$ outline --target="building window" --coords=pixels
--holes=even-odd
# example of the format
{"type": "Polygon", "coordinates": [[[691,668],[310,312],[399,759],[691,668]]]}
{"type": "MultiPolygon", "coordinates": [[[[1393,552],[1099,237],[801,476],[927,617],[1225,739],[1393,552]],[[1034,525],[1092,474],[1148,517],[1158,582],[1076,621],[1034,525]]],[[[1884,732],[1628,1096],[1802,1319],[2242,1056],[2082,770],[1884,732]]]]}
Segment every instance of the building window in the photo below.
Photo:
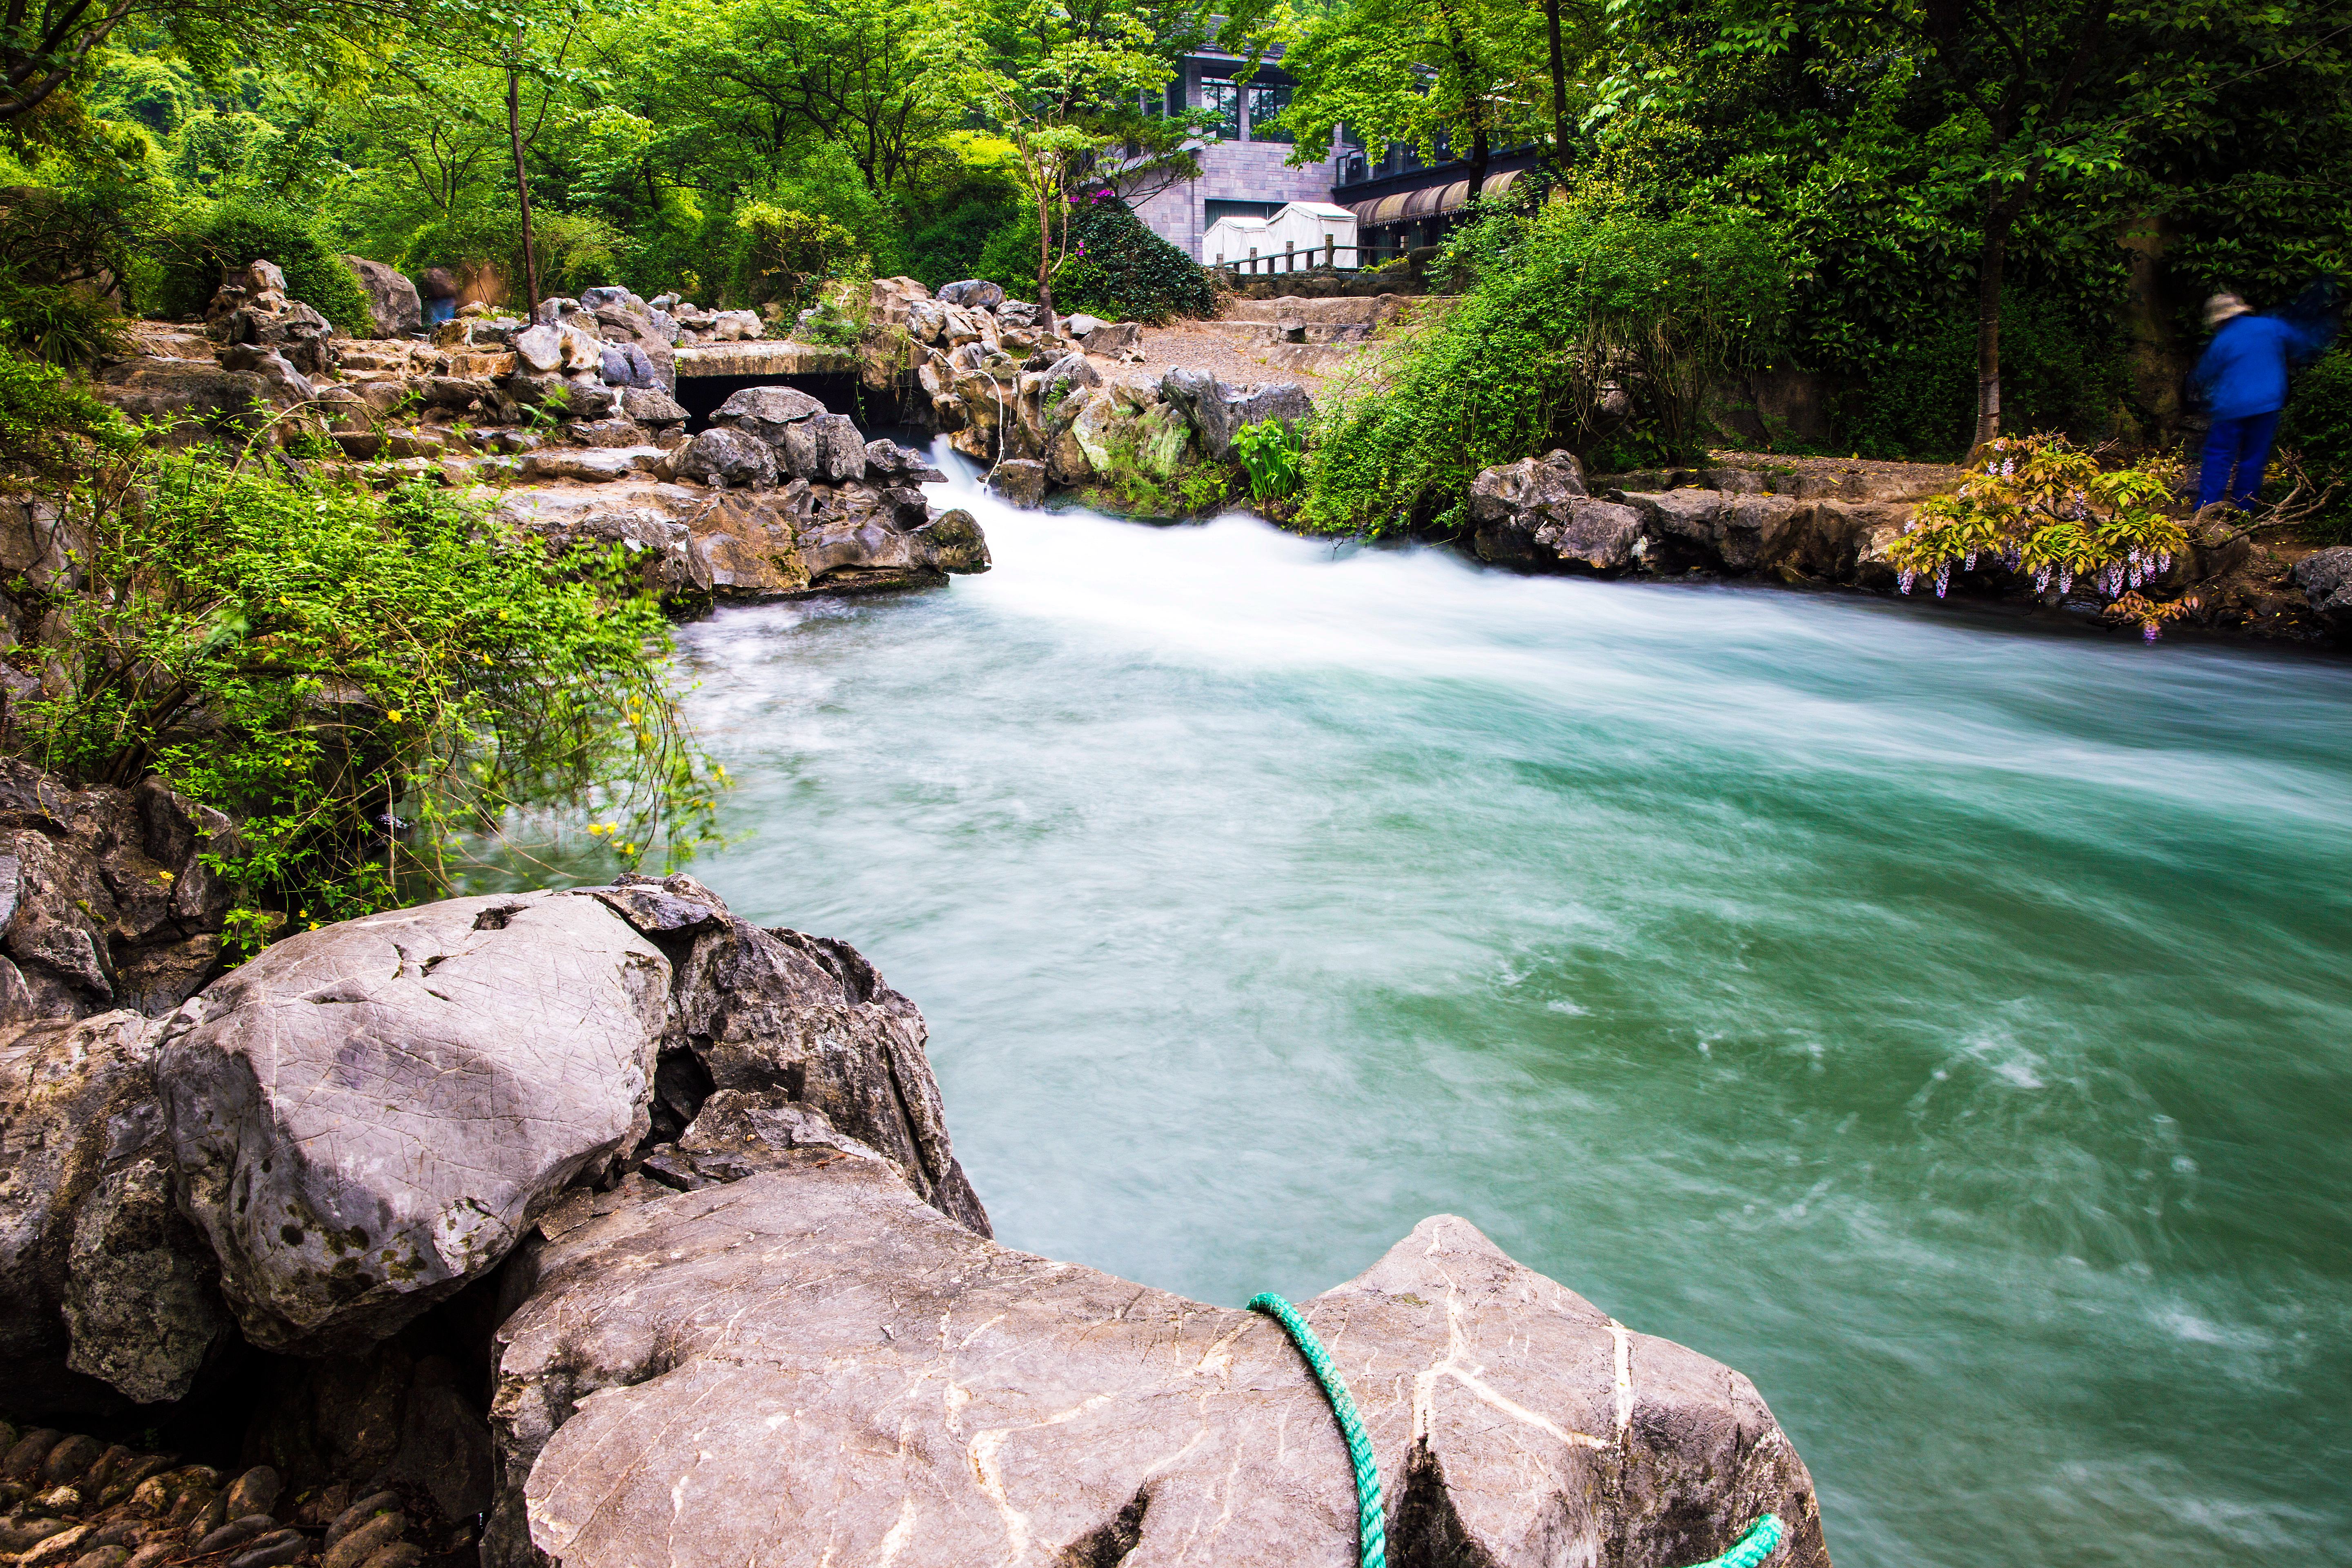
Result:
{"type": "Polygon", "coordinates": [[[1240,136],[1238,89],[1232,80],[1203,79],[1200,85],[1200,108],[1210,122],[1209,134],[1216,140],[1238,140],[1240,136]]]}
{"type": "Polygon", "coordinates": [[[1290,104],[1293,89],[1279,85],[1253,85],[1247,89],[1248,133],[1252,141],[1287,142],[1295,141],[1292,132],[1269,125],[1290,104]]]}

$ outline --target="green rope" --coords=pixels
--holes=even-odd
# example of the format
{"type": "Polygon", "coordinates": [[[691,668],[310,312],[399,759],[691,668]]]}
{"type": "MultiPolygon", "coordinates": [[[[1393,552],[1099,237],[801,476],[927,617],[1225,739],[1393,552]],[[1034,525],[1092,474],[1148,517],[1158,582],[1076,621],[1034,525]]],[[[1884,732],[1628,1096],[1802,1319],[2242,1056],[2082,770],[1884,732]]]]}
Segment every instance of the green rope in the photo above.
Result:
{"type": "MultiPolygon", "coordinates": [[[[1260,1293],[1250,1300],[1246,1307],[1276,1318],[1310,1367],[1325,1393],[1348,1447],[1354,1471],[1359,1503],[1360,1568],[1386,1568],[1382,1493],[1371,1445],[1350,1394],[1311,1327],[1287,1300],[1275,1293],[1260,1293]]],[[[1759,1568],[1780,1545],[1784,1528],[1775,1513],[1767,1512],[1754,1521],[1730,1549],[1694,1568],[1759,1568]]]]}
{"type": "Polygon", "coordinates": [[[1370,1440],[1362,1426],[1357,1407],[1341,1377],[1310,1326],[1286,1300],[1270,1292],[1252,1297],[1247,1308],[1270,1314],[1281,1324],[1315,1374],[1324,1391],[1349,1448],[1355,1477],[1359,1506],[1360,1568],[1385,1568],[1385,1534],[1382,1493],[1370,1440]]]}
{"type": "Polygon", "coordinates": [[[1780,1542],[1783,1528],[1777,1515],[1768,1512],[1755,1520],[1734,1545],[1719,1555],[1694,1568],[1757,1568],[1769,1557],[1780,1542]]]}

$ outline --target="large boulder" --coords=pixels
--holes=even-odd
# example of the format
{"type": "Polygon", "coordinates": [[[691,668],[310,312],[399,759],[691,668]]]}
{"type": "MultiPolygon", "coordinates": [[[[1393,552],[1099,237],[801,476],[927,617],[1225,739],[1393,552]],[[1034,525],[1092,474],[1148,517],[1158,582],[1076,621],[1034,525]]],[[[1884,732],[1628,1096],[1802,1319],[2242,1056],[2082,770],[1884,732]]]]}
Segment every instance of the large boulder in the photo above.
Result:
{"type": "Polygon", "coordinates": [[[1812,505],[1790,496],[1768,492],[1686,487],[1654,493],[1623,492],[1626,502],[1643,513],[1654,534],[1666,544],[1695,554],[1699,563],[1738,574],[1774,564],[1790,546],[1801,524],[1811,518],[1812,505]]]}
{"type": "MultiPolygon", "coordinates": [[[[1181,407],[1164,399],[1155,389],[1121,384],[1098,387],[1087,395],[1066,430],[1087,468],[1097,476],[1110,476],[1123,464],[1131,464],[1162,481],[1171,477],[1193,441],[1194,430],[1181,407]]],[[[1045,455],[1056,478],[1074,465],[1053,458],[1050,445],[1045,455]]]]}
{"type": "MultiPolygon", "coordinates": [[[[562,1563],[565,1568],[720,1568],[796,1541],[840,1561],[948,1568],[971,1563],[1214,1563],[1227,1568],[1353,1564],[1357,1500],[1347,1450],[1313,1376],[1276,1323],[994,1245],[919,1203],[884,1163],[796,1127],[738,1128],[720,1140],[745,1178],[565,1218],[536,1258],[536,1285],[498,1331],[492,1418],[503,1483],[484,1552],[489,1568],[562,1563]]],[[[1827,1568],[1817,1500],[1806,1468],[1748,1378],[1690,1350],[1635,1331],[1503,1254],[1463,1219],[1430,1218],[1360,1277],[1301,1305],[1350,1381],[1381,1473],[1391,1562],[1671,1568],[1716,1555],[1768,1510],[1788,1527],[1774,1568],[1827,1568]]]]}
{"type": "Polygon", "coordinates": [[[929,288],[912,277],[900,276],[874,279],[870,289],[870,321],[885,325],[902,326],[907,324],[910,309],[931,299],[929,288]]]}
{"type": "Polygon", "coordinates": [[[1483,470],[1472,482],[1468,504],[1473,528],[1473,549],[1482,561],[1537,571],[1572,565],[1607,573],[1622,570],[1639,559],[1645,537],[1643,514],[1635,508],[1590,498],[1580,461],[1570,453],[1562,450],[1483,470]]]}
{"type": "Polygon", "coordinates": [[[940,289],[936,297],[943,304],[975,310],[990,310],[1005,301],[1004,289],[994,282],[978,279],[967,279],[949,283],[940,289]]]}
{"type": "Polygon", "coordinates": [[[369,298],[371,321],[375,337],[382,339],[400,337],[421,330],[424,324],[422,300],[415,284],[391,266],[356,256],[345,255],[343,260],[358,277],[369,298]]]}
{"type": "Polygon", "coordinates": [[[1046,465],[1036,459],[1009,458],[997,465],[988,477],[988,486],[1011,505],[1032,510],[1042,503],[1046,482],[1046,465]]]}
{"type": "Polygon", "coordinates": [[[777,454],[765,442],[733,428],[715,426],[699,433],[671,458],[671,465],[680,477],[711,486],[762,489],[773,486],[778,479],[777,454]]]}
{"type": "Polygon", "coordinates": [[[118,1010],[85,1019],[11,1026],[0,1037],[0,1356],[6,1358],[8,1403],[16,1409],[100,1411],[182,1396],[226,1321],[215,1293],[208,1253],[173,1204],[153,1072],[158,1023],[139,1014],[118,1010]]]}
{"type": "Polygon", "coordinates": [[[786,385],[747,387],[731,394],[712,416],[712,425],[736,429],[781,449],[790,426],[826,413],[824,403],[811,395],[786,385]]]}
{"type": "Polygon", "coordinates": [[[630,1151],[647,1128],[646,1107],[667,1007],[669,963],[661,952],[593,898],[541,892],[460,899],[289,936],[181,1006],[162,1034],[157,1072],[184,1206],[220,1261],[223,1290],[249,1342],[267,1349],[315,1355],[381,1340],[499,1263],[549,1202],[573,1179],[630,1151]]]}
{"type": "Polygon", "coordinates": [[[1304,389],[1291,383],[1239,387],[1225,384],[1209,374],[1185,367],[1171,367],[1162,377],[1160,389],[1169,402],[1181,409],[1199,437],[1203,454],[1213,460],[1223,458],[1230,450],[1234,434],[1243,426],[1275,420],[1293,431],[1313,414],[1313,405],[1304,389]]]}

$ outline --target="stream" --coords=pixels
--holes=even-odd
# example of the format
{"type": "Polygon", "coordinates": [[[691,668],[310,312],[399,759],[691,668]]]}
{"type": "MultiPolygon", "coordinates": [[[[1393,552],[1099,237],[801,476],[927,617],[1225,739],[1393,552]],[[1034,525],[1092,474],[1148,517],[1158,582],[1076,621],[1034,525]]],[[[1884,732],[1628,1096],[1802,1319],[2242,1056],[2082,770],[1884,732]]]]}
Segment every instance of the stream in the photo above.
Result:
{"type": "Polygon", "coordinates": [[[1337,549],[1239,517],[1178,528],[996,506],[943,446],[934,500],[980,513],[996,567],[923,595],[730,610],[681,631],[692,721],[740,784],[723,804],[730,843],[693,868],[746,916],[850,940],[924,1009],[956,1146],[1004,1242],[1229,1306],[1267,1289],[1302,1300],[1359,1272],[1428,1214],[1450,1211],[1634,1328],[1686,1343],[1751,1375],[1811,1467],[1840,1568],[2340,1562],[2352,1504],[2352,664],[2252,647],[2125,639],[1948,605],[1771,588],[1513,577],[1435,548],[1337,549]]]}

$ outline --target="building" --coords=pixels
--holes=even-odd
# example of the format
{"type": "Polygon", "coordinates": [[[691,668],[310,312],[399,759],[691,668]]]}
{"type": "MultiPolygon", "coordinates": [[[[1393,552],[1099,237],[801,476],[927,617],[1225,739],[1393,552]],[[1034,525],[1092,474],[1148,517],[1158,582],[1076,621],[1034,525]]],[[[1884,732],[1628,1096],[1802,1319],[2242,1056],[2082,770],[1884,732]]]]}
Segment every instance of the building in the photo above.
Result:
{"type": "Polygon", "coordinates": [[[1246,62],[1213,47],[1181,58],[1176,75],[1165,85],[1165,109],[1177,111],[1200,110],[1215,120],[1217,139],[1197,149],[1202,176],[1156,192],[1137,204],[1134,210],[1155,233],[1199,260],[1204,260],[1202,240],[1223,217],[1269,218],[1292,202],[1329,203],[1339,166],[1338,154],[1296,168],[1286,163],[1294,144],[1286,133],[1260,128],[1288,104],[1296,80],[1280,68],[1278,51],[1263,61],[1246,84],[1236,83],[1234,76],[1246,62]]]}
{"type": "MultiPolygon", "coordinates": [[[[1220,256],[1208,238],[1223,219],[1270,220],[1293,203],[1343,207],[1356,218],[1355,253],[1336,258],[1341,268],[1370,265],[1413,247],[1436,243],[1468,198],[1468,169],[1459,159],[1425,163],[1410,146],[1391,145],[1377,159],[1344,130],[1334,140],[1329,156],[1297,167],[1287,163],[1294,144],[1286,133],[1260,127],[1288,105],[1296,79],[1281,68],[1279,49],[1268,54],[1245,85],[1234,79],[1244,60],[1212,47],[1182,58],[1162,100],[1167,111],[1201,110],[1216,123],[1216,139],[1196,149],[1202,178],[1153,192],[1134,204],[1137,214],[1156,233],[1205,265],[1216,265],[1220,256]]],[[[1536,147],[1501,149],[1490,157],[1486,195],[1507,189],[1539,160],[1536,147]]],[[[1265,255],[1280,254],[1283,241],[1276,237],[1265,255]]],[[[1226,262],[1245,261],[1245,254],[1225,256],[1226,262]]]]}

